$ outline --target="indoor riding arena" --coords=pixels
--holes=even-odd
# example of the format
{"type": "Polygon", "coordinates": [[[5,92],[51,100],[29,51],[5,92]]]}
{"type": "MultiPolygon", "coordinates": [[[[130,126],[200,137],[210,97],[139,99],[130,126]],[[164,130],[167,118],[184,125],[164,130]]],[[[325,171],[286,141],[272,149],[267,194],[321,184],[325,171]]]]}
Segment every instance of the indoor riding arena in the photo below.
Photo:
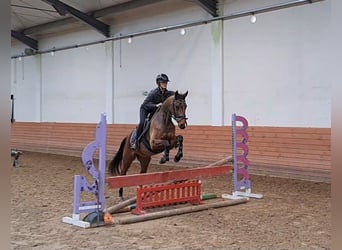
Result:
{"type": "Polygon", "coordinates": [[[11,130],[11,249],[19,250],[124,249],[170,249],[174,250],[241,249],[292,249],[315,250],[332,249],[331,166],[331,84],[327,79],[326,49],[331,39],[326,29],[331,9],[330,0],[302,1],[277,0],[255,1],[217,0],[209,1],[160,0],[107,0],[85,1],[59,0],[26,2],[19,0],[11,0],[12,21],[11,76],[11,101],[12,105],[11,130]],[[140,106],[152,90],[161,86],[157,80],[161,73],[170,78],[167,89],[177,92],[164,102],[154,115],[164,111],[167,119],[153,120],[138,148],[129,147],[132,132],[138,124],[140,106]],[[147,154],[152,156],[146,173],[142,173],[140,161],[147,154]],[[169,157],[164,158],[170,146],[169,135],[178,139],[176,146],[170,148],[169,157]],[[136,157],[124,177],[123,168],[132,156],[136,157]],[[170,130],[157,137],[152,137],[168,123],[170,130]],[[112,175],[113,158],[117,160],[119,175],[112,175]],[[153,145],[160,140],[162,147],[158,152],[153,145]],[[119,188],[123,188],[123,199],[119,197],[119,188]],[[182,146],[177,136],[182,136],[182,146]]]}

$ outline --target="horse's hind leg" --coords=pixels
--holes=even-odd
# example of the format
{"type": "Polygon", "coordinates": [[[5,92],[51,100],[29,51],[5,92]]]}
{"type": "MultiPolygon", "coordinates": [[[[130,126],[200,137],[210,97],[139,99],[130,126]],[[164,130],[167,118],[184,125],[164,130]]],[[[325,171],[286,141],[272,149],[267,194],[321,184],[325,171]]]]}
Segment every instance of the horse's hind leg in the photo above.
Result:
{"type": "Polygon", "coordinates": [[[178,149],[177,153],[174,158],[174,161],[177,162],[183,157],[183,136],[179,135],[177,137],[177,143],[178,149]]]}
{"type": "Polygon", "coordinates": [[[122,186],[119,190],[119,195],[120,201],[121,201],[125,200],[123,198],[123,190],[122,186]]]}
{"type": "Polygon", "coordinates": [[[137,157],[140,163],[141,167],[140,173],[147,173],[148,167],[151,160],[151,157],[143,157],[138,155],[137,157]]]}
{"type": "MultiPolygon", "coordinates": [[[[122,169],[120,173],[120,175],[124,176],[126,175],[128,170],[136,156],[135,157],[135,153],[129,149],[129,140],[127,140],[128,142],[126,146],[124,153],[127,152],[129,152],[124,155],[122,162],[122,169]],[[128,146],[128,151],[127,149],[128,146]]],[[[123,193],[123,188],[119,188],[119,197],[122,202],[124,200],[123,193]]]]}

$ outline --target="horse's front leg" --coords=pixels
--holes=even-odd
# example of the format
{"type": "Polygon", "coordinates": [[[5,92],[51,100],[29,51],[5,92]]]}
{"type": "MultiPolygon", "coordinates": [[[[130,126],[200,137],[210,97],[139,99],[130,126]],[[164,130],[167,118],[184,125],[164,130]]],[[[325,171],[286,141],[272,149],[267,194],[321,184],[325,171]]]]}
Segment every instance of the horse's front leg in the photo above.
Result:
{"type": "Polygon", "coordinates": [[[165,148],[164,146],[165,150],[164,148],[164,153],[162,157],[159,162],[161,164],[163,164],[167,162],[168,160],[169,162],[170,143],[169,145],[169,143],[165,143],[165,148]]]}
{"type": "Polygon", "coordinates": [[[183,136],[181,135],[179,135],[175,138],[177,138],[177,145],[178,149],[177,153],[174,158],[174,161],[177,162],[183,157],[183,136]]]}

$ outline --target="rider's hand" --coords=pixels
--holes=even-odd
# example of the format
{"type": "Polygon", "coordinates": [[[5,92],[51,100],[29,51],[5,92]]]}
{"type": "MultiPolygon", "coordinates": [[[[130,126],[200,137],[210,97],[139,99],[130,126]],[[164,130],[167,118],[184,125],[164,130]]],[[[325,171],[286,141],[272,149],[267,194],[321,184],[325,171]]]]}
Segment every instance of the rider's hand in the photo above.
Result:
{"type": "Polygon", "coordinates": [[[156,107],[160,107],[162,104],[163,103],[160,103],[156,104],[156,107]]]}

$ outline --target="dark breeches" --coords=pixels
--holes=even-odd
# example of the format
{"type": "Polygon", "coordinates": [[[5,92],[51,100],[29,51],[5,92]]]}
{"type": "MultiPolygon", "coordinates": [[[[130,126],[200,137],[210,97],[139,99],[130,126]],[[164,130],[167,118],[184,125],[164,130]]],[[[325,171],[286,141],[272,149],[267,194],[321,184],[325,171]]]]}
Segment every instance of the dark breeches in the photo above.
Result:
{"type": "Polygon", "coordinates": [[[138,139],[142,132],[145,120],[150,112],[148,112],[145,108],[141,107],[140,110],[140,118],[139,123],[137,129],[136,139],[138,139]]]}

